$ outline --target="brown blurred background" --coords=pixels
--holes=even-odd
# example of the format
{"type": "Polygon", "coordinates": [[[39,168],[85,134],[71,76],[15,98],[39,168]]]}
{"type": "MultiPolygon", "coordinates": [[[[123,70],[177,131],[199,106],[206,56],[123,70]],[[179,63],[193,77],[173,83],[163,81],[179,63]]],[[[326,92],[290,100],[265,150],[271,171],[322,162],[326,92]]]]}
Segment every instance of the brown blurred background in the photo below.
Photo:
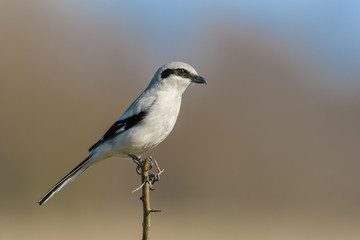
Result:
{"type": "MultiPolygon", "coordinates": [[[[86,157],[88,149],[121,114],[146,86],[159,66],[176,59],[192,64],[208,82],[208,86],[193,86],[185,93],[179,119],[171,135],[159,146],[148,153],[158,160],[165,172],[152,195],[152,207],[163,211],[152,216],[152,239],[360,239],[360,205],[359,171],[360,111],[360,69],[346,69],[316,51],[316,44],[307,38],[288,37],[295,32],[276,33],[270,27],[255,25],[227,12],[226,3],[207,6],[202,13],[191,19],[201,8],[195,2],[191,11],[189,0],[174,7],[162,1],[131,6],[123,6],[112,1],[1,1],[0,6],[0,85],[1,127],[0,144],[1,161],[0,184],[0,239],[141,239],[141,211],[140,193],[130,193],[141,183],[130,160],[112,158],[93,167],[40,208],[36,203],[49,188],[86,157]]],[[[356,66],[356,62],[350,60],[347,64],[356,66]]],[[[299,37],[310,33],[298,32],[299,37]]]]}

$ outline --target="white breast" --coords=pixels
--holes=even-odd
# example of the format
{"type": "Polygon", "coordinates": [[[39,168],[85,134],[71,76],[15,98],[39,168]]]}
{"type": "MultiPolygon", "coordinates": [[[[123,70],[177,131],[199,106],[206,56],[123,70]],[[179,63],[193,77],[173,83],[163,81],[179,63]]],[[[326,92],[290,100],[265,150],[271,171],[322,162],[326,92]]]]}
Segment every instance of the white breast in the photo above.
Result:
{"type": "Polygon", "coordinates": [[[156,100],[152,106],[150,111],[146,117],[137,125],[121,134],[122,136],[115,140],[113,147],[114,153],[119,156],[123,156],[129,153],[139,155],[148,150],[158,145],[169,135],[173,128],[177,119],[179,113],[181,102],[181,95],[174,93],[170,91],[162,92],[159,91],[156,100]]]}
{"type": "Polygon", "coordinates": [[[149,136],[148,142],[151,147],[150,148],[154,147],[160,143],[169,135],[173,128],[176,122],[179,112],[181,104],[181,96],[171,93],[173,92],[160,92],[156,101],[150,112],[146,118],[144,122],[146,129],[150,129],[153,131],[148,131],[147,135],[149,136]]]}

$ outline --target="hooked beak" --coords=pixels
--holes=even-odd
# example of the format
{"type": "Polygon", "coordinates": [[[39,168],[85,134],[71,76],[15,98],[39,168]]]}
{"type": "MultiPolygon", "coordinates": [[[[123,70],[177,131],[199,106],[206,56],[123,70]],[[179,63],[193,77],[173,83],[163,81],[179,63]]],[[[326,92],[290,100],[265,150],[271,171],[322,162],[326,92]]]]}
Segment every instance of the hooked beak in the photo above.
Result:
{"type": "Polygon", "coordinates": [[[205,84],[205,85],[207,84],[206,80],[202,77],[198,75],[194,76],[193,77],[192,75],[191,80],[193,83],[201,84],[205,84]]]}

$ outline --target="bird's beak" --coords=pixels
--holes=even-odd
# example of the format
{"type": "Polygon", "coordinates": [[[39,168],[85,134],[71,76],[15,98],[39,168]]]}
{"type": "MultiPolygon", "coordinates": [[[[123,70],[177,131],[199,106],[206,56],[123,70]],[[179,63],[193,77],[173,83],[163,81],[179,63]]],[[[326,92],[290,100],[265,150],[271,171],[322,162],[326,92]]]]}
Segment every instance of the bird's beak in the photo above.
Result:
{"type": "Polygon", "coordinates": [[[193,82],[199,84],[207,84],[206,80],[202,77],[198,75],[194,76],[191,78],[192,83],[193,82]]]}

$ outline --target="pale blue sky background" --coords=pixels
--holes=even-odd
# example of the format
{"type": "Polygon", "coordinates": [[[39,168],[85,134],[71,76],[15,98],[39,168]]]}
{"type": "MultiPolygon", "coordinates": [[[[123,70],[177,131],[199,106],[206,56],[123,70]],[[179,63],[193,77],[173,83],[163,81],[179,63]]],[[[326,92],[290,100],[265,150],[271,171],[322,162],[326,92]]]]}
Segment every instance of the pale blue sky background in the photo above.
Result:
{"type": "Polygon", "coordinates": [[[203,0],[193,1],[166,1],[162,0],[154,1],[134,1],[92,0],[90,1],[78,1],[79,6],[91,9],[96,14],[102,14],[115,19],[121,19],[123,23],[117,23],[123,25],[132,25],[129,31],[137,35],[151,46],[157,53],[161,52],[168,53],[175,50],[173,46],[183,46],[189,44],[187,36],[195,34],[201,34],[202,29],[210,24],[224,21],[234,26],[239,25],[265,32],[271,35],[285,39],[302,47],[306,47],[312,54],[332,69],[341,72],[358,72],[360,61],[360,1],[350,0],[341,1],[337,0],[300,0],[286,1],[282,0],[222,1],[207,1],[203,0]]]}

